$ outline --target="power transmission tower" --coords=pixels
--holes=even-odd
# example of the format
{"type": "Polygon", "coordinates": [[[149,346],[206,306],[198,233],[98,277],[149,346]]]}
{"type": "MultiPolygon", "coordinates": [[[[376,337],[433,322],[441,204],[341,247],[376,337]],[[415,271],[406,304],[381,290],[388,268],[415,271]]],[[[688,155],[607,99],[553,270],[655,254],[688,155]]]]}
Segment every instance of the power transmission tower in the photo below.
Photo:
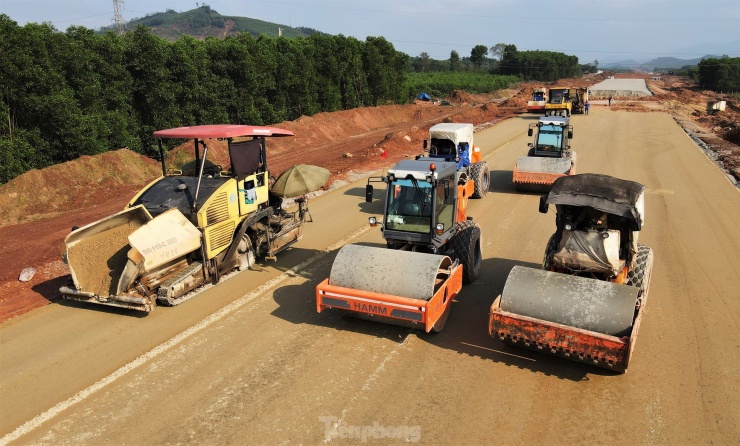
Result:
{"type": "Polygon", "coordinates": [[[114,20],[118,35],[123,35],[125,31],[125,22],[124,22],[121,10],[122,10],[123,0],[113,0],[114,8],[114,20]]]}

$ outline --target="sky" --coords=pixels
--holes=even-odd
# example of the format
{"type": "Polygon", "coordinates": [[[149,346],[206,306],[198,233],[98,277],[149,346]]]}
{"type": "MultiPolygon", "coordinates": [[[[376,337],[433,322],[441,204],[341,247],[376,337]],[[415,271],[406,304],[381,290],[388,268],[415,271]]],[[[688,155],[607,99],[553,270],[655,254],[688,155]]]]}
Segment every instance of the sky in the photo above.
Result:
{"type": "MultiPolygon", "coordinates": [[[[280,0],[276,1],[226,0],[124,0],[121,6],[124,21],[171,9],[183,12],[206,4],[223,15],[248,17],[295,27],[305,26],[330,34],[350,36],[363,40],[368,36],[383,36],[397,49],[414,57],[426,52],[432,59],[446,60],[454,49],[462,57],[468,56],[475,45],[515,44],[518,50],[538,50],[555,51],[578,56],[580,63],[620,61],[629,59],[648,60],[659,57],[696,58],[709,54],[740,57],[740,0],[398,0],[280,0]]],[[[48,22],[62,32],[70,26],[82,26],[94,29],[113,24],[114,0],[0,0],[0,12],[20,24],[48,22]]]]}

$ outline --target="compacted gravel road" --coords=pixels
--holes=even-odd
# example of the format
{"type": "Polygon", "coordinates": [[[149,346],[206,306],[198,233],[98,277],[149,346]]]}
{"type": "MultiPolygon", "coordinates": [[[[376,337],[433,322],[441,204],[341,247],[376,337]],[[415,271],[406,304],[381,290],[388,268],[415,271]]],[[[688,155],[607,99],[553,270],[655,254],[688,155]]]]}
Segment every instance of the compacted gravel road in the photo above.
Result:
{"type": "Polygon", "coordinates": [[[150,316],[70,303],[49,305],[0,325],[0,444],[317,444],[322,442],[460,444],[731,444],[740,442],[739,326],[740,278],[740,191],[733,187],[667,114],[615,112],[598,107],[588,116],[573,116],[573,148],[578,154],[577,171],[608,174],[646,184],[646,222],[639,241],[653,248],[655,259],[651,290],[630,370],[622,375],[546,355],[508,347],[487,334],[488,311],[513,265],[538,267],[555,220],[554,209],[547,215],[538,214],[538,195],[515,193],[510,174],[517,157],[526,154],[528,116],[510,119],[475,134],[476,144],[482,148],[492,173],[491,194],[469,203],[469,212],[482,227],[484,261],[480,280],[461,291],[443,333],[431,334],[315,311],[315,285],[328,276],[337,249],[346,243],[383,244],[379,230],[366,226],[368,216],[382,213],[382,187],[376,189],[374,203],[364,203],[364,180],[328,193],[309,202],[314,221],[308,224],[303,240],[279,257],[207,290],[182,306],[156,309],[150,316]]]}

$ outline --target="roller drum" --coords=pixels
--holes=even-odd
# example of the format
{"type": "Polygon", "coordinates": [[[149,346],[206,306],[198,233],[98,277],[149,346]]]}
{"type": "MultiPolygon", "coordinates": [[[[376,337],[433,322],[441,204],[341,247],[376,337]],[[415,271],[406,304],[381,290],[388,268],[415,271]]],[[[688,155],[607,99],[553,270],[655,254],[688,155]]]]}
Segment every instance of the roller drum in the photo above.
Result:
{"type": "Polygon", "coordinates": [[[435,283],[439,269],[448,269],[452,262],[449,257],[440,255],[388,249],[349,244],[344,246],[338,253],[331,270],[329,281],[332,285],[355,289],[423,300],[429,300],[434,294],[435,283]]]}
{"type": "Polygon", "coordinates": [[[523,267],[515,265],[508,277],[503,290],[500,307],[504,311],[569,326],[614,336],[623,336],[629,334],[632,327],[639,288],[598,280],[523,267]]]}
{"type": "Polygon", "coordinates": [[[570,170],[573,163],[571,158],[565,158],[530,157],[519,157],[516,164],[516,169],[520,172],[533,172],[559,174],[567,174],[570,170]]]}

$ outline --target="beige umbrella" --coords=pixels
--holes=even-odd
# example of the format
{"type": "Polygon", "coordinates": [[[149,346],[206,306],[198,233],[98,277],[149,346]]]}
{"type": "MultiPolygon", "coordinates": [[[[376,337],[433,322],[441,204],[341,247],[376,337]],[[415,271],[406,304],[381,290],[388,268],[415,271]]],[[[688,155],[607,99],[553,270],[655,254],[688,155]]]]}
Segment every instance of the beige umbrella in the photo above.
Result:
{"type": "Polygon", "coordinates": [[[292,167],[283,172],[276,180],[271,189],[271,193],[276,196],[286,198],[290,198],[300,196],[316,190],[322,187],[328,180],[330,175],[330,171],[321,167],[310,165],[301,164],[292,167]]]}

